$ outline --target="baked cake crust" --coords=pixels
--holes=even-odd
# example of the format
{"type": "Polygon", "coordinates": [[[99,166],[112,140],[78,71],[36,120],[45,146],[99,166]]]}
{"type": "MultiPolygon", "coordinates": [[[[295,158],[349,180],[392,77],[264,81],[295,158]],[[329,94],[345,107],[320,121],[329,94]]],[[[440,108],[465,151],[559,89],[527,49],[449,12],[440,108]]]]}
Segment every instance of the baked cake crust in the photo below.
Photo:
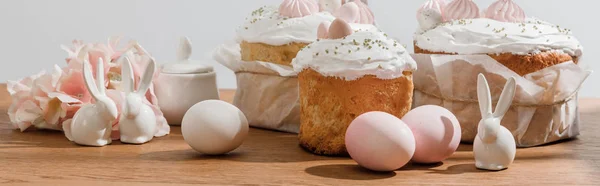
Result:
{"type": "Polygon", "coordinates": [[[292,43],[280,46],[275,46],[262,43],[251,43],[244,41],[240,42],[241,52],[241,56],[243,61],[260,61],[267,62],[284,65],[291,66],[291,62],[296,56],[299,51],[303,48],[309,44],[307,43],[292,43]]]}
{"type": "MultiPolygon", "coordinates": [[[[525,55],[516,55],[511,53],[493,54],[486,54],[489,56],[510,69],[520,75],[524,76],[530,73],[536,72],[551,66],[570,61],[572,61],[577,64],[578,62],[578,58],[565,53],[548,51],[535,54],[525,55]]],[[[414,44],[414,52],[418,54],[441,54],[454,55],[450,53],[438,52],[434,52],[423,49],[414,44]]]]}
{"type": "Polygon", "coordinates": [[[384,80],[372,75],[368,75],[352,81],[348,81],[335,77],[326,77],[311,69],[305,69],[298,74],[299,79],[301,114],[301,122],[299,136],[300,145],[307,150],[316,154],[335,156],[343,156],[347,155],[344,139],[346,130],[349,125],[355,118],[364,113],[372,111],[381,111],[386,112],[401,118],[411,109],[413,92],[412,72],[404,72],[404,76],[394,79],[384,80]]]}

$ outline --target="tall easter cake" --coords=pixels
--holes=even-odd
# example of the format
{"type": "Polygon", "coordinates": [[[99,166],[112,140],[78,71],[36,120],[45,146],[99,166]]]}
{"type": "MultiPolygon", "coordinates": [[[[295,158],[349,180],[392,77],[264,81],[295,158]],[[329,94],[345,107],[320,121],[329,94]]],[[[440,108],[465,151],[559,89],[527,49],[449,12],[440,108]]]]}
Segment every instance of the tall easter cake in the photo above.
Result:
{"type": "MultiPolygon", "coordinates": [[[[336,19],[329,28],[322,26],[319,30],[319,35],[323,37],[318,41],[309,45],[300,51],[292,63],[295,71],[299,72],[300,101],[301,109],[301,121],[299,137],[300,145],[306,149],[316,154],[327,155],[346,155],[347,153],[344,142],[345,131],[352,120],[364,113],[371,111],[385,111],[400,118],[409,111],[411,107],[413,87],[412,78],[412,71],[416,70],[416,64],[404,47],[379,30],[366,30],[352,31],[351,26],[343,20],[356,21],[356,19],[346,19],[353,16],[340,15],[341,19],[336,19]]],[[[355,17],[372,20],[372,15],[361,14],[355,17]]]]}
{"type": "Polygon", "coordinates": [[[252,12],[243,25],[238,28],[236,34],[236,43],[231,45],[222,45],[214,53],[215,59],[235,72],[238,86],[233,103],[244,112],[251,126],[287,132],[298,133],[300,122],[300,110],[297,72],[294,71],[290,63],[300,50],[313,42],[317,41],[318,29],[322,27],[328,27],[334,19],[340,15],[345,15],[348,10],[356,11],[369,17],[362,19],[355,17],[345,17],[345,19],[358,19],[350,21],[353,30],[379,30],[372,24],[364,24],[372,21],[372,13],[367,4],[361,1],[329,0],[283,0],[279,6],[264,6],[252,12]]]}
{"type": "Polygon", "coordinates": [[[486,54],[505,66],[522,76],[561,63],[571,61],[577,63],[582,54],[582,48],[578,40],[574,37],[569,29],[534,18],[528,18],[520,7],[511,0],[499,0],[480,13],[478,6],[471,0],[455,0],[446,5],[444,0],[429,0],[418,12],[417,17],[420,27],[414,37],[414,43],[415,53],[428,54],[459,54],[463,55],[480,54],[486,54]]]}
{"type": "Polygon", "coordinates": [[[579,134],[579,119],[577,94],[582,84],[590,73],[578,65],[583,53],[580,43],[572,34],[570,30],[535,18],[527,17],[522,9],[512,0],[497,0],[482,12],[472,0],[454,0],[446,4],[445,0],[429,0],[417,11],[417,19],[420,25],[414,37],[414,58],[420,69],[414,73],[414,106],[429,105],[437,105],[442,106],[453,112],[459,120],[462,132],[461,141],[466,142],[473,142],[478,132],[478,124],[481,119],[477,97],[477,77],[479,73],[484,74],[489,81],[492,99],[497,100],[504,85],[509,78],[516,78],[517,86],[515,99],[501,123],[514,134],[517,146],[522,147],[536,146],[574,137],[579,134]]]}

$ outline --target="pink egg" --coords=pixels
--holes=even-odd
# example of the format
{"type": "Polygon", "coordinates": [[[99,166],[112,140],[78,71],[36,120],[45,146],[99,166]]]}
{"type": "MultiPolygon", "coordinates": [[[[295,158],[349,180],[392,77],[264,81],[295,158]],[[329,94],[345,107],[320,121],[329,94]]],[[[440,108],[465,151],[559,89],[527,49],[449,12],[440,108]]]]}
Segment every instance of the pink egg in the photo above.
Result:
{"type": "Polygon", "coordinates": [[[419,163],[435,163],[443,161],[454,153],[457,149],[460,143],[461,137],[461,128],[455,115],[448,110],[442,107],[431,105],[426,105],[414,109],[405,115],[402,119],[411,129],[414,135],[416,143],[416,149],[412,161],[419,163]]]}
{"type": "Polygon", "coordinates": [[[376,171],[393,171],[398,169],[407,164],[410,160],[415,150],[415,139],[409,127],[402,121],[398,118],[390,114],[383,112],[370,112],[361,115],[352,121],[346,132],[345,139],[346,148],[351,157],[361,166],[376,171]]]}

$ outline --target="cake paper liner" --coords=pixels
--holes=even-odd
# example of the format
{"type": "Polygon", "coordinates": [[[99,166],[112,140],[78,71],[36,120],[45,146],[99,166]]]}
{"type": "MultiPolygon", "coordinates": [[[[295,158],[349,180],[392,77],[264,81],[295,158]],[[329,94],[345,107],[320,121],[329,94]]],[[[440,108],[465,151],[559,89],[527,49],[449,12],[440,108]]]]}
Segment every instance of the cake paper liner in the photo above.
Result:
{"type": "Polygon", "coordinates": [[[292,67],[259,61],[246,62],[241,59],[240,46],[236,43],[234,44],[225,44],[218,47],[213,54],[216,61],[235,72],[237,81],[237,87],[233,103],[237,107],[243,112],[248,120],[250,125],[254,127],[274,130],[293,133],[298,133],[300,122],[300,112],[298,83],[297,74],[292,67]]]}
{"type": "Polygon", "coordinates": [[[572,62],[561,63],[527,75],[522,77],[487,55],[440,55],[414,54],[413,57],[417,62],[419,69],[413,75],[415,87],[413,108],[424,105],[438,105],[444,107],[454,113],[458,118],[462,128],[462,142],[473,142],[477,132],[477,127],[481,118],[477,96],[477,75],[482,72],[486,77],[490,86],[494,107],[508,78],[515,77],[517,84],[516,94],[512,105],[502,121],[502,125],[506,127],[513,133],[518,147],[532,147],[574,137],[579,135],[578,91],[583,83],[591,73],[572,62]]]}

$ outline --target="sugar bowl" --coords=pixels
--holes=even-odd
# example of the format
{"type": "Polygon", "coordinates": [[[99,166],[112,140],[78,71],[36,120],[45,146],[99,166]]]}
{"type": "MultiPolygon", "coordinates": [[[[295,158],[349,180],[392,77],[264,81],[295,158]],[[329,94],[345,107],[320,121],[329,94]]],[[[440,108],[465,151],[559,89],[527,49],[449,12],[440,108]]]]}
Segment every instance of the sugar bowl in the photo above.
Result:
{"type": "Polygon", "coordinates": [[[178,53],[178,61],[173,63],[168,63],[163,65],[155,83],[155,92],[158,99],[158,103],[167,121],[171,125],[180,125],[184,115],[193,105],[204,100],[219,99],[219,95],[216,80],[216,74],[212,66],[206,65],[199,62],[190,60],[192,48],[191,43],[187,37],[182,38],[178,53]]]}

